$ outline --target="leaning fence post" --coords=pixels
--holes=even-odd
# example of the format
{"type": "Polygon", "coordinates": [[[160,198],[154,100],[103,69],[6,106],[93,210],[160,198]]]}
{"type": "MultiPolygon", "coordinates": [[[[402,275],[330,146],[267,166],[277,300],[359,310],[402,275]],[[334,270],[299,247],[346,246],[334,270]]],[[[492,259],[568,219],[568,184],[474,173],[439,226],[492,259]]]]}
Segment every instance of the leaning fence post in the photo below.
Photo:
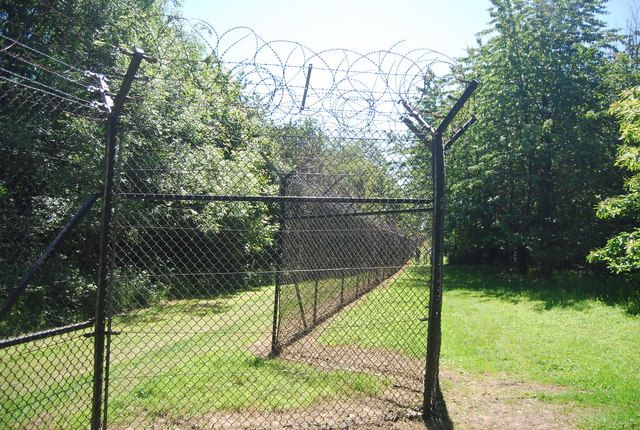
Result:
{"type": "Polygon", "coordinates": [[[121,86],[113,102],[110,100],[105,76],[99,76],[100,90],[108,114],[105,137],[106,144],[105,153],[105,180],[104,185],[99,254],[99,262],[94,333],[94,364],[91,430],[100,430],[102,423],[102,411],[104,376],[106,325],[106,313],[109,276],[109,265],[111,250],[111,241],[115,169],[116,171],[116,160],[117,136],[119,125],[119,119],[127,96],[141,62],[145,57],[143,49],[135,48],[121,86]]]}

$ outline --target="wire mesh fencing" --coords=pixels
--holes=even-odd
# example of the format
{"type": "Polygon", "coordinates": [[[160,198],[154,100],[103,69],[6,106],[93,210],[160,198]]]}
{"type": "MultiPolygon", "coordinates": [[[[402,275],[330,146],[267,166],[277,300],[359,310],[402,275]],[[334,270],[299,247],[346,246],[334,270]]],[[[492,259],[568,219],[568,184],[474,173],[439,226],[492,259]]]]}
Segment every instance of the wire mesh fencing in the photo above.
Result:
{"type": "Polygon", "coordinates": [[[113,121],[113,184],[104,194],[113,198],[113,222],[98,222],[98,210],[92,208],[28,286],[1,324],[1,428],[87,428],[185,428],[342,428],[346,426],[386,426],[395,421],[418,421],[423,394],[427,304],[429,300],[431,191],[419,187],[415,177],[431,177],[430,160],[415,156],[416,139],[401,121],[400,99],[419,100],[427,71],[443,59],[431,51],[404,53],[392,50],[364,54],[335,50],[317,53],[293,42],[265,42],[247,28],[218,34],[205,24],[171,17],[172,40],[145,47],[148,55],[125,92],[127,76],[113,76],[106,90],[104,75],[81,73],[67,64],[37,63],[27,45],[14,45],[0,54],[30,59],[50,81],[23,72],[7,59],[2,70],[1,121],[13,127],[3,153],[2,187],[4,235],[2,298],[9,297],[23,272],[78,210],[95,204],[104,188],[105,123],[113,121]],[[98,260],[105,267],[104,302],[100,299],[98,260]],[[51,106],[42,96],[31,99],[31,92],[56,98],[51,106]],[[105,234],[107,250],[100,253],[99,234],[105,234]],[[11,189],[33,190],[29,196],[16,195],[11,189]],[[113,98],[119,115],[108,112],[113,98]],[[93,318],[103,312],[104,322],[93,318]]]}
{"type": "MultiPolygon", "coordinates": [[[[423,214],[428,209],[417,207],[406,208],[412,203],[391,203],[383,197],[376,197],[381,203],[361,203],[367,196],[359,197],[357,192],[344,194],[352,203],[285,203],[281,215],[284,222],[278,233],[281,237],[276,250],[279,254],[274,269],[280,273],[276,279],[278,302],[278,321],[275,327],[272,348],[274,352],[307,334],[316,326],[381,284],[399,271],[414,257],[416,252],[424,243],[424,238],[402,228],[398,223],[400,218],[410,213],[423,214]]],[[[328,187],[322,185],[318,190],[318,182],[329,178],[330,185],[339,179],[343,187],[362,187],[365,178],[370,177],[372,173],[365,171],[341,174],[330,171],[324,173],[325,178],[319,178],[319,171],[311,175],[299,172],[287,179],[291,184],[286,191],[298,196],[311,196],[319,192],[325,194],[328,187]]]]}
{"type": "Polygon", "coordinates": [[[102,180],[101,163],[104,144],[101,136],[103,113],[95,104],[96,96],[87,90],[93,79],[63,59],[48,55],[47,45],[28,43],[0,34],[0,226],[0,416],[0,428],[70,428],[88,423],[91,407],[93,357],[91,338],[81,336],[81,330],[90,331],[94,312],[95,268],[96,249],[92,240],[98,230],[95,204],[102,180]]]}

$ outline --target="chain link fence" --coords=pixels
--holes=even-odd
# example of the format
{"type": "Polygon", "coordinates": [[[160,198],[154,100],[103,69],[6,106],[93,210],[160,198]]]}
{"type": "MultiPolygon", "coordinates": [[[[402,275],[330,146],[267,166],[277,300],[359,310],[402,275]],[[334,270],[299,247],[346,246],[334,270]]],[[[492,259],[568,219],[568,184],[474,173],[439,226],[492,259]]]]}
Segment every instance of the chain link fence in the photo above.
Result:
{"type": "Polygon", "coordinates": [[[423,396],[430,272],[431,191],[417,188],[416,176],[431,176],[430,160],[416,156],[417,140],[400,119],[405,113],[398,100],[419,100],[425,77],[443,58],[430,51],[381,51],[363,55],[341,50],[314,52],[294,42],[265,42],[247,28],[218,34],[206,24],[170,17],[173,39],[130,55],[141,67],[126,75],[87,73],[18,40],[6,39],[0,54],[0,120],[4,129],[0,194],[3,224],[0,302],[9,303],[0,321],[0,428],[115,428],[342,428],[346,426],[385,427],[398,420],[418,423],[423,396]],[[20,277],[53,241],[56,249],[23,285],[20,277]],[[106,164],[112,168],[114,186],[104,185],[105,133],[113,145],[113,158],[107,150],[106,164]],[[114,217],[105,224],[95,206],[101,206],[114,217]]]}
{"type": "Polygon", "coordinates": [[[101,134],[104,115],[92,105],[95,97],[86,90],[92,81],[80,69],[46,53],[48,47],[0,36],[0,225],[0,306],[0,429],[39,428],[76,428],[89,422],[91,411],[93,354],[91,340],[77,331],[92,328],[95,302],[95,263],[97,251],[92,240],[98,232],[98,211],[94,207],[102,180],[101,165],[104,145],[101,134]]]}

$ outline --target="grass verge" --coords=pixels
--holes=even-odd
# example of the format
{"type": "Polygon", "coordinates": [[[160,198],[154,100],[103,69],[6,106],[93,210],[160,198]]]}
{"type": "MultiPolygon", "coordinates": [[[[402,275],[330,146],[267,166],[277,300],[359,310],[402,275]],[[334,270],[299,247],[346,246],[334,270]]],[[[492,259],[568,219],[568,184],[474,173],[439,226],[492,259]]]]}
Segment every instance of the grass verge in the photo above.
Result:
{"type": "MultiPolygon", "coordinates": [[[[620,280],[605,280],[573,273],[562,274],[555,280],[543,281],[535,278],[500,274],[496,271],[447,266],[445,270],[445,289],[443,311],[443,337],[442,360],[445,365],[469,371],[487,373],[498,372],[538,382],[560,385],[567,388],[560,393],[550,393],[543,396],[546,401],[569,402],[590,411],[577,423],[584,429],[640,429],[640,317],[634,314],[628,302],[608,300],[617,294],[613,289],[629,287],[617,284],[620,280]]],[[[369,300],[395,303],[414,288],[425,288],[428,269],[412,268],[396,287],[375,291],[356,306],[339,316],[320,340],[330,344],[357,344],[364,347],[397,348],[396,337],[404,335],[404,327],[384,327],[378,324],[355,329],[348,335],[334,336],[342,326],[356,326],[369,300]]],[[[420,357],[424,356],[424,337],[415,337],[414,345],[404,344],[402,351],[420,357]]],[[[425,313],[418,305],[405,309],[417,319],[425,313]]]]}
{"type": "MultiPolygon", "coordinates": [[[[337,397],[380,393],[387,383],[386,379],[359,372],[320,371],[310,366],[278,360],[267,360],[256,357],[248,350],[251,345],[262,338],[270,328],[273,287],[266,287],[255,291],[244,292],[220,299],[170,301],[153,307],[132,312],[114,321],[114,329],[122,332],[113,339],[109,404],[110,423],[114,428],[145,427],[158,416],[176,417],[205,415],[210,412],[230,410],[284,410],[308,406],[318,401],[337,397]]],[[[38,341],[22,347],[0,351],[0,365],[12,370],[12,376],[2,383],[0,405],[0,429],[79,429],[87,427],[91,392],[92,341],[76,333],[63,338],[38,341]]]]}

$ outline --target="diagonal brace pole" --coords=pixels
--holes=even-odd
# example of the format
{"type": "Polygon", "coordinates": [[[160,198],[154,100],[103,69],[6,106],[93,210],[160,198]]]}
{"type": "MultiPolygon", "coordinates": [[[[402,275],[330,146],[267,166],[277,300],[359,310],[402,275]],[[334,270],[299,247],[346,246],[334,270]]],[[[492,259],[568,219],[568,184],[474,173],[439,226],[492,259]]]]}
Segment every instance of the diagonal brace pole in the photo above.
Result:
{"type": "Polygon", "coordinates": [[[68,221],[38,258],[29,268],[20,280],[15,288],[13,289],[0,309],[0,320],[2,320],[9,312],[18,299],[28,287],[32,279],[44,265],[58,245],[64,241],[68,235],[82,220],[97,200],[99,194],[94,194],[86,199],[76,213],[68,221]]]}

